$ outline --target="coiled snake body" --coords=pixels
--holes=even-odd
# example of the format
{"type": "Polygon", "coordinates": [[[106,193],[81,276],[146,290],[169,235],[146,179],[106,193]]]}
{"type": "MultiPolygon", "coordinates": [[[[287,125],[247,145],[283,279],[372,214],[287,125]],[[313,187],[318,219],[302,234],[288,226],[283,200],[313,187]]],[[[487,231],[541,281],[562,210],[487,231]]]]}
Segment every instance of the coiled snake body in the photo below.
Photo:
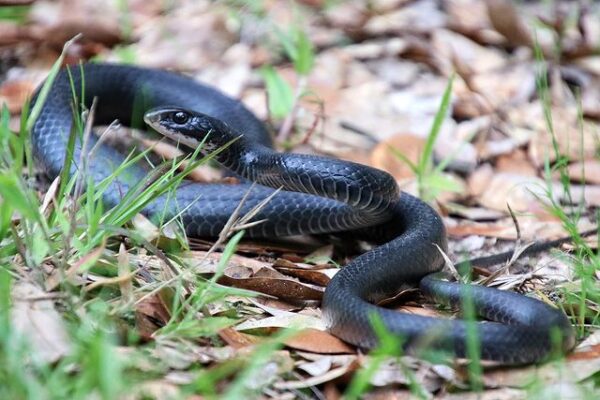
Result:
{"type": "MultiPolygon", "coordinates": [[[[57,176],[64,164],[69,134],[72,127],[73,93],[84,93],[83,104],[89,107],[94,97],[99,99],[94,123],[107,124],[116,119],[126,125],[135,125],[144,112],[146,122],[160,132],[191,147],[208,136],[204,151],[230,145],[216,157],[221,164],[246,178],[262,184],[251,189],[241,212],[249,210],[274,192],[272,188],[283,187],[259,213],[255,219],[266,221],[249,229],[248,235],[263,237],[345,231],[372,227],[388,236],[387,241],[355,259],[339,271],[327,286],[322,303],[324,317],[331,332],[346,341],[370,349],[379,343],[371,322],[376,315],[388,330],[399,337],[407,350],[413,351],[423,347],[447,350],[459,358],[467,355],[467,322],[460,320],[447,320],[395,312],[369,303],[394,293],[404,283],[419,284],[424,294],[441,302],[459,306],[466,286],[435,279],[432,274],[440,270],[444,263],[440,250],[447,249],[444,225],[436,212],[425,203],[407,194],[400,194],[393,178],[385,172],[357,164],[315,156],[278,153],[271,149],[271,141],[261,122],[240,103],[211,88],[175,74],[162,71],[110,64],[87,64],[82,67],[70,67],[71,77],[63,69],[56,79],[32,131],[33,154],[51,177],[57,176]]],[[[574,345],[573,329],[562,312],[540,301],[516,294],[473,285],[468,287],[477,314],[496,322],[480,322],[475,325],[481,358],[508,364],[531,363],[545,358],[554,350],[565,352],[574,345]]],[[[167,217],[180,214],[188,235],[202,237],[217,236],[242,198],[250,189],[250,184],[200,184],[185,181],[178,189],[175,196],[159,198],[142,211],[151,217],[167,212],[167,217]]],[[[125,156],[106,144],[96,145],[93,137],[87,148],[95,148],[88,160],[87,171],[96,183],[107,177],[125,160],[125,156]]],[[[103,200],[108,207],[116,205],[133,185],[147,178],[148,167],[139,163],[128,168],[104,191],[103,200]]],[[[73,160],[81,158],[81,143],[77,140],[73,160]]]]}

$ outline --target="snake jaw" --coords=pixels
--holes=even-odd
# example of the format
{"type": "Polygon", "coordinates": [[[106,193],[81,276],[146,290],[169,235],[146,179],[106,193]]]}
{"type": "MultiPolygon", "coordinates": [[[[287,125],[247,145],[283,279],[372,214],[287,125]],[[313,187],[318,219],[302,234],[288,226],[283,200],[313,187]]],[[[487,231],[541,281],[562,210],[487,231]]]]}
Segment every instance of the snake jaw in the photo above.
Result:
{"type": "Polygon", "coordinates": [[[191,113],[179,108],[159,108],[151,110],[145,113],[144,118],[146,124],[169,139],[182,144],[194,150],[201,145],[201,141],[197,138],[198,132],[193,131],[192,127],[194,126],[193,121],[194,117],[191,113]]]}

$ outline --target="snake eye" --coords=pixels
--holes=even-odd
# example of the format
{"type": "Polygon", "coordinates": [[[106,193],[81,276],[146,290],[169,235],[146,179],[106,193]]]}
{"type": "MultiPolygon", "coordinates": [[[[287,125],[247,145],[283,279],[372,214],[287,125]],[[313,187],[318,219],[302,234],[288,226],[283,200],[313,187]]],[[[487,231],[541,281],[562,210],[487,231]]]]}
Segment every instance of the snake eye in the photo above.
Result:
{"type": "Polygon", "coordinates": [[[189,117],[190,116],[186,113],[181,111],[177,112],[175,112],[172,116],[172,118],[173,122],[180,125],[184,124],[188,121],[189,117]]]}

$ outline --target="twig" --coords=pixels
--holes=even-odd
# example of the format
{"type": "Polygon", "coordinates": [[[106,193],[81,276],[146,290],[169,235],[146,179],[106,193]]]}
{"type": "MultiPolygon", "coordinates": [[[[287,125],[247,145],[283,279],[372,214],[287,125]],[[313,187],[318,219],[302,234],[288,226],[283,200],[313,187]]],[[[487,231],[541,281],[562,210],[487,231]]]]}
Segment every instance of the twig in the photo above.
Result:
{"type": "Polygon", "coordinates": [[[345,129],[363,136],[374,143],[378,143],[379,141],[375,136],[375,135],[370,132],[359,127],[350,122],[346,121],[341,121],[339,124],[341,128],[345,129]]]}
{"type": "Polygon", "coordinates": [[[290,133],[294,122],[297,116],[299,108],[299,101],[302,95],[307,84],[307,79],[305,75],[301,75],[296,86],[296,90],[294,95],[294,99],[291,111],[285,118],[282,124],[277,136],[277,140],[281,143],[288,139],[290,133]]]}

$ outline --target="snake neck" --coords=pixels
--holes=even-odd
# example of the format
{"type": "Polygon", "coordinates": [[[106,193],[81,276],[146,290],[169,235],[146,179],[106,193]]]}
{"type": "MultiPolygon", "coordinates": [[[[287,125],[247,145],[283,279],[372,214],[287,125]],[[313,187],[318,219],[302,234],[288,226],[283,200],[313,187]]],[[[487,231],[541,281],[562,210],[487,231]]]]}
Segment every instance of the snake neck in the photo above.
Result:
{"type": "Polygon", "coordinates": [[[269,187],[324,197],[347,204],[361,212],[368,224],[376,224],[390,218],[393,213],[393,208],[399,197],[399,189],[394,178],[386,172],[366,166],[346,161],[313,155],[288,153],[280,153],[255,141],[247,139],[241,131],[235,130],[225,123],[208,115],[176,107],[161,107],[148,111],[145,115],[145,121],[157,131],[192,148],[202,144],[200,151],[206,155],[211,155],[225,167],[249,180],[269,187]]]}
{"type": "Polygon", "coordinates": [[[217,161],[230,170],[251,181],[274,188],[326,197],[349,205],[368,215],[373,224],[378,223],[389,218],[400,193],[394,178],[386,172],[366,166],[346,161],[305,154],[280,153],[270,148],[245,138],[243,134],[236,132],[221,121],[206,117],[201,120],[197,119],[193,123],[198,130],[208,132],[204,147],[205,152],[215,151],[214,155],[217,161]]]}

